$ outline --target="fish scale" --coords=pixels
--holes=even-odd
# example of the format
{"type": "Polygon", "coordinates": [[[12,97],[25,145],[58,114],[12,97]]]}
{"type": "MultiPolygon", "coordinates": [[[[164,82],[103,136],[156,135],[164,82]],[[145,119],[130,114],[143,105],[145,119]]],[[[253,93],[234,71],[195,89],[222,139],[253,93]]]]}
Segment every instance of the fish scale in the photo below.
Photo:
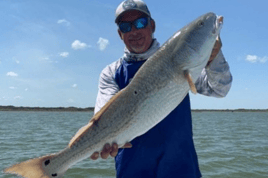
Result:
{"type": "Polygon", "coordinates": [[[145,133],[165,118],[182,101],[189,91],[190,87],[189,84],[194,83],[207,63],[223,22],[223,17],[218,17],[213,13],[207,13],[192,22],[177,32],[153,55],[142,65],[128,86],[115,95],[99,112],[95,114],[88,124],[80,129],[71,140],[68,146],[63,150],[55,154],[29,160],[12,166],[4,170],[5,173],[15,174],[30,178],[44,178],[63,177],[64,173],[73,165],[82,160],[87,158],[96,151],[100,152],[105,144],[116,142],[120,147],[140,135],[145,133]]]}

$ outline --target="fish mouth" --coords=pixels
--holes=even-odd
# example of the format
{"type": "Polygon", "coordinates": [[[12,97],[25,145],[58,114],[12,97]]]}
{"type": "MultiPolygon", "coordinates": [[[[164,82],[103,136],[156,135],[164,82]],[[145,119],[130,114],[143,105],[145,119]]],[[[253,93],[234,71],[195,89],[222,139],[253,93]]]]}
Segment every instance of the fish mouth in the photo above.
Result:
{"type": "Polygon", "coordinates": [[[218,16],[217,19],[219,23],[223,23],[223,16],[218,16]]]}
{"type": "Polygon", "coordinates": [[[223,25],[223,16],[217,16],[213,31],[212,33],[215,34],[218,32],[218,34],[221,29],[223,25]]]}

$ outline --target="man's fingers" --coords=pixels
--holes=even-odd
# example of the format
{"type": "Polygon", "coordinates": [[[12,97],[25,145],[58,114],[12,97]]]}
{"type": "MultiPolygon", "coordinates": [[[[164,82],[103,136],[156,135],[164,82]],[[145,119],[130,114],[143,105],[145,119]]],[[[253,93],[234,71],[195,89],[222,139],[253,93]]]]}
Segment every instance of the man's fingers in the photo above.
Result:
{"type": "Polygon", "coordinates": [[[99,152],[94,152],[91,156],[90,158],[93,160],[97,160],[99,156],[99,152]]]}
{"type": "Polygon", "coordinates": [[[105,144],[102,151],[101,152],[101,158],[103,159],[107,159],[110,154],[110,153],[112,149],[109,143],[108,143],[106,144],[105,144]]]}
{"type": "Polygon", "coordinates": [[[218,52],[221,48],[222,47],[222,43],[220,37],[218,36],[214,46],[213,50],[218,52]]]}
{"type": "Polygon", "coordinates": [[[216,41],[221,49],[222,46],[222,42],[220,36],[218,36],[216,41]]]}
{"type": "Polygon", "coordinates": [[[132,148],[132,144],[128,142],[121,148],[132,148]]]}
{"type": "Polygon", "coordinates": [[[215,43],[210,57],[209,62],[210,62],[216,57],[222,46],[222,43],[220,37],[218,36],[215,43]]]}
{"type": "MultiPolygon", "coordinates": [[[[114,157],[118,154],[118,145],[117,143],[113,143],[112,146],[108,143],[104,145],[103,149],[100,154],[98,153],[100,152],[95,152],[89,157],[93,160],[95,160],[99,158],[99,155],[100,155],[102,159],[107,159],[109,156],[110,154],[113,158],[114,157]]],[[[131,143],[127,143],[121,148],[131,148],[132,146],[132,144],[131,143]]]]}
{"type": "Polygon", "coordinates": [[[114,143],[112,145],[112,150],[110,154],[113,158],[114,157],[117,155],[118,151],[118,144],[114,143]]]}

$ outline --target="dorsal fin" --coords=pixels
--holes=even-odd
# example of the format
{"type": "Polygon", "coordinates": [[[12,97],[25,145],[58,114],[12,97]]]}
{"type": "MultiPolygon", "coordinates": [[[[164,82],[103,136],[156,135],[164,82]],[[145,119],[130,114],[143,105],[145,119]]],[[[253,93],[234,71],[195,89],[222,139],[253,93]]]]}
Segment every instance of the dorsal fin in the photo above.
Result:
{"type": "Polygon", "coordinates": [[[80,129],[70,141],[68,146],[71,148],[76,142],[80,140],[80,138],[82,138],[93,125],[99,120],[102,115],[110,106],[115,100],[119,97],[123,90],[122,90],[119,92],[110,99],[92,118],[89,122],[88,124],[81,128],[80,129]]]}

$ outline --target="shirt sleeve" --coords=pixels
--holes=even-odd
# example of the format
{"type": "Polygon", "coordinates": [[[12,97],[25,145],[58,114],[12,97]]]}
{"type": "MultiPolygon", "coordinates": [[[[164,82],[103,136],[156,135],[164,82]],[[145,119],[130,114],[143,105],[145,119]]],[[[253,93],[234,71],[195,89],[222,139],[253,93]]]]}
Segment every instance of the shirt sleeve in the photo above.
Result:
{"type": "Polygon", "coordinates": [[[223,55],[221,49],[218,54],[211,63],[207,67],[202,70],[201,74],[195,83],[196,87],[198,93],[203,95],[216,97],[220,98],[221,97],[225,97],[229,91],[231,87],[232,81],[232,75],[231,75],[229,66],[223,55]]]}
{"type": "Polygon", "coordinates": [[[98,92],[95,106],[94,113],[95,114],[110,100],[112,96],[113,96],[119,91],[119,87],[116,82],[114,78],[114,75],[109,66],[105,67],[107,68],[104,68],[100,75],[99,80],[98,92]]]}

